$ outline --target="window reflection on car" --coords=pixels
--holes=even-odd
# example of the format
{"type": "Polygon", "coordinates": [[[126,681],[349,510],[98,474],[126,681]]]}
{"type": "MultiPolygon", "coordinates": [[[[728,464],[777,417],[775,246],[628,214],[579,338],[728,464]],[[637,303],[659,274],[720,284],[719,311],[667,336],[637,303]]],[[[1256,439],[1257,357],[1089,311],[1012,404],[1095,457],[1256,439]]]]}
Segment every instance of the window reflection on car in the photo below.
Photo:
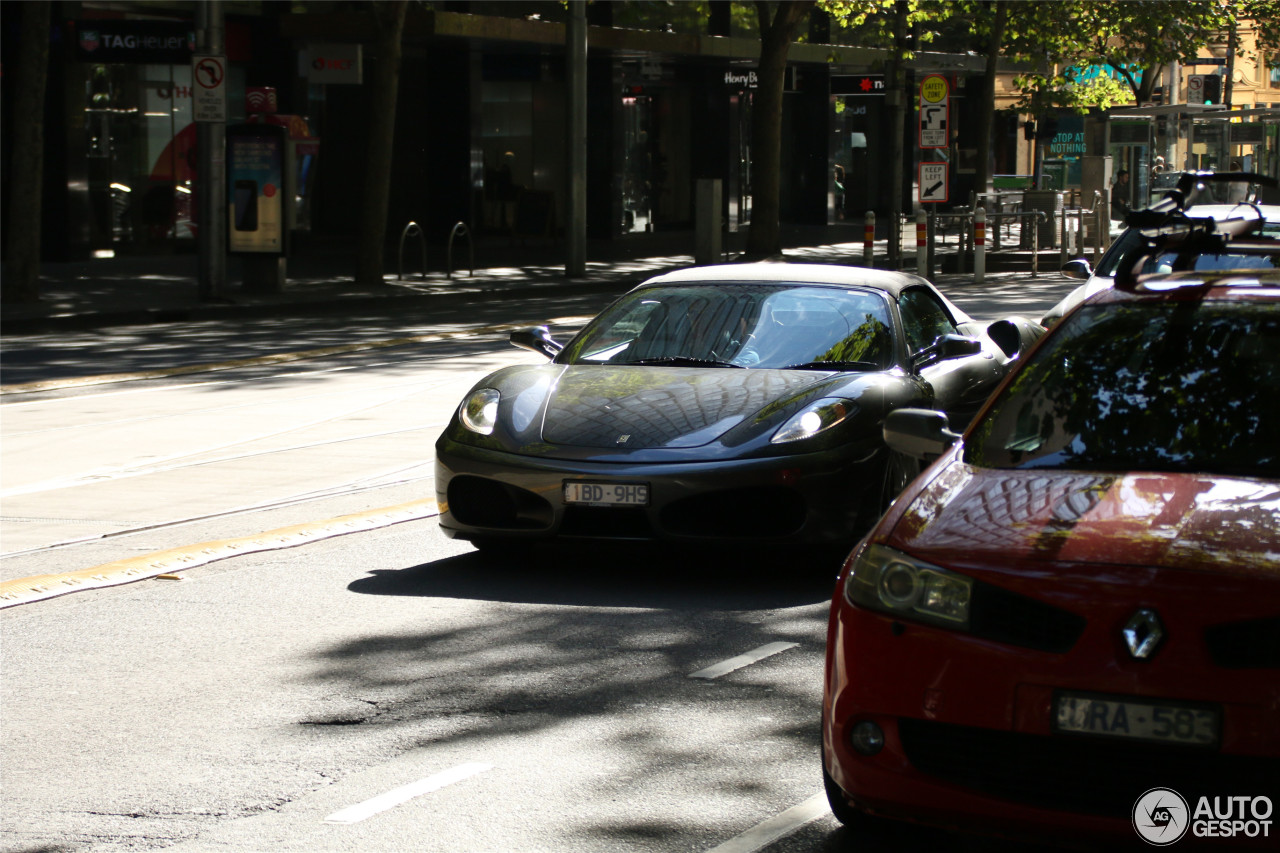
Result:
{"type": "Polygon", "coordinates": [[[1064,327],[1026,365],[966,447],[966,460],[981,466],[1000,468],[1064,468],[1103,471],[1199,471],[1222,474],[1280,478],[1280,310],[1280,304],[1222,303],[1171,302],[1087,305],[1066,319],[1064,327]]]}
{"type": "MultiPolygon", "coordinates": [[[[652,288],[625,298],[590,325],[557,361],[570,364],[656,365],[791,369],[839,369],[853,364],[883,370],[891,355],[889,302],[879,292],[812,287],[741,284],[728,286],[652,288]]],[[[951,332],[955,328],[937,306],[951,332]]]]}

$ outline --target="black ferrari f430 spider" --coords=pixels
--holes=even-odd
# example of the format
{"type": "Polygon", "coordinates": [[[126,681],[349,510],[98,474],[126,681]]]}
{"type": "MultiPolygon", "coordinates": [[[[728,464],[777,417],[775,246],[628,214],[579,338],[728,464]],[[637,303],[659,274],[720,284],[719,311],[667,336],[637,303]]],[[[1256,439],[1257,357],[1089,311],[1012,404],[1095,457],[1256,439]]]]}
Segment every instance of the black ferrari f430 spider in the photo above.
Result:
{"type": "Polygon", "coordinates": [[[504,367],[472,387],[436,444],[436,482],[442,531],[484,549],[553,540],[639,540],[710,545],[849,545],[875,521],[917,470],[918,461],[890,452],[881,436],[884,417],[898,407],[931,408],[946,413],[952,425],[965,425],[1005,376],[1012,361],[1043,333],[1041,325],[1018,317],[982,323],[969,318],[925,279],[901,273],[829,265],[761,263],[692,268],[655,277],[624,294],[562,347],[543,326],[511,333],[512,343],[549,356],[550,363],[504,367]]]}

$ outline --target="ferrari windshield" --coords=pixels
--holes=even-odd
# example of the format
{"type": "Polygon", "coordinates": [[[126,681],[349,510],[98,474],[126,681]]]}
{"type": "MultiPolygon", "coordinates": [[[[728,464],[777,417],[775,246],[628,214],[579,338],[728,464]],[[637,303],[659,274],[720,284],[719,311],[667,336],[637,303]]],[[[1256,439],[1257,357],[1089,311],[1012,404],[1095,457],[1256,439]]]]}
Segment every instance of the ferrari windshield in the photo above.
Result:
{"type": "Polygon", "coordinates": [[[889,307],[886,296],[879,291],[794,285],[727,283],[646,288],[630,293],[607,309],[570,343],[557,362],[579,364],[871,370],[887,368],[892,354],[889,307]]]}
{"type": "Polygon", "coordinates": [[[1086,305],[1071,316],[1010,384],[967,442],[966,459],[976,465],[1001,468],[1046,468],[1112,471],[1180,471],[1280,478],[1280,304],[1249,299],[1218,302],[1191,300],[1086,305]]]}

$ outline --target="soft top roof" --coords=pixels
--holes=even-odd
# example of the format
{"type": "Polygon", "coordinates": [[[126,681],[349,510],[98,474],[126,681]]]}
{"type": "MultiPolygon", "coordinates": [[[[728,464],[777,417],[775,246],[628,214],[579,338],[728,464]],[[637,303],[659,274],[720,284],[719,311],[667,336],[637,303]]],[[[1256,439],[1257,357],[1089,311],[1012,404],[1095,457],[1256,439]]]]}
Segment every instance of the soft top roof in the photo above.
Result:
{"type": "Polygon", "coordinates": [[[904,288],[923,285],[934,289],[927,280],[915,275],[890,271],[830,264],[810,264],[757,262],[741,264],[726,264],[692,267],[663,274],[647,280],[642,286],[658,284],[758,282],[762,283],[823,285],[838,287],[868,287],[886,291],[896,299],[904,288]]]}

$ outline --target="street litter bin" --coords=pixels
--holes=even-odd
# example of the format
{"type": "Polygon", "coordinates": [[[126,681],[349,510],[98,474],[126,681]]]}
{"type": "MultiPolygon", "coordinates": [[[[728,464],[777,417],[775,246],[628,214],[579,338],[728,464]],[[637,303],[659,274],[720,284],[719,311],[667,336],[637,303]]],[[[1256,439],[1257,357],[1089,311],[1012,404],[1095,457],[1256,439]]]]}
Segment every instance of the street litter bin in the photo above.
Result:
{"type": "MultiPolygon", "coordinates": [[[[1036,211],[1043,211],[1048,215],[1045,220],[1035,219],[1038,230],[1038,245],[1042,248],[1056,248],[1058,244],[1061,217],[1065,208],[1065,192],[1053,190],[1029,190],[1024,192],[1022,208],[1023,212],[1036,211]]],[[[1029,222],[1024,220],[1023,227],[1022,248],[1030,248],[1030,237],[1029,222]]]]}

